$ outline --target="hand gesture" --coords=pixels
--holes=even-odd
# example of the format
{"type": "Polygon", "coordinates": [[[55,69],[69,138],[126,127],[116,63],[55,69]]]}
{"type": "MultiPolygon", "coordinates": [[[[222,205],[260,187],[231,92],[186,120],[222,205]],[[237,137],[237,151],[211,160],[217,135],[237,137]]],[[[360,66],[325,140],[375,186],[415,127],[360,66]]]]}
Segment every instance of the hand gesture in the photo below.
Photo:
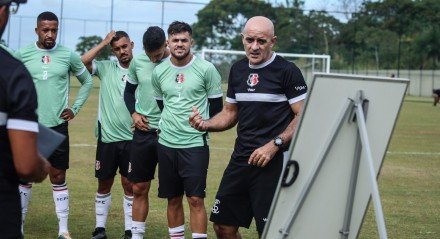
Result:
{"type": "Polygon", "coordinates": [[[190,115],[189,119],[189,123],[191,127],[200,131],[206,131],[208,128],[205,120],[203,120],[202,116],[201,116],[199,111],[198,111],[197,107],[193,106],[192,109],[193,113],[190,115]]]}
{"type": "Polygon", "coordinates": [[[149,122],[147,117],[136,112],[135,112],[132,114],[133,126],[134,127],[142,131],[148,131],[150,128],[148,124],[149,122]]]}
{"type": "Polygon", "coordinates": [[[111,40],[116,36],[116,32],[113,30],[110,32],[109,32],[103,40],[103,41],[106,45],[110,44],[111,40]]]}
{"type": "Polygon", "coordinates": [[[63,110],[60,116],[60,118],[61,118],[66,121],[69,121],[75,117],[74,113],[73,112],[70,108],[67,108],[63,110]]]}
{"type": "Polygon", "coordinates": [[[274,141],[269,141],[268,143],[261,147],[256,149],[251,155],[248,161],[248,164],[251,164],[260,167],[265,167],[270,161],[274,156],[275,154],[279,149],[273,142],[274,141]]]}

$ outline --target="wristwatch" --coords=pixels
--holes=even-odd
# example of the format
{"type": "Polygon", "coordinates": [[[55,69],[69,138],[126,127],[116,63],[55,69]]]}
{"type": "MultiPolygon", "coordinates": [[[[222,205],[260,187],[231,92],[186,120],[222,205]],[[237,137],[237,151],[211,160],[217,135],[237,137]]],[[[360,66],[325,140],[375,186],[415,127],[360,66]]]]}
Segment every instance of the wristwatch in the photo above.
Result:
{"type": "Polygon", "coordinates": [[[284,144],[284,140],[279,136],[278,136],[274,138],[274,144],[279,147],[280,147],[284,144]]]}

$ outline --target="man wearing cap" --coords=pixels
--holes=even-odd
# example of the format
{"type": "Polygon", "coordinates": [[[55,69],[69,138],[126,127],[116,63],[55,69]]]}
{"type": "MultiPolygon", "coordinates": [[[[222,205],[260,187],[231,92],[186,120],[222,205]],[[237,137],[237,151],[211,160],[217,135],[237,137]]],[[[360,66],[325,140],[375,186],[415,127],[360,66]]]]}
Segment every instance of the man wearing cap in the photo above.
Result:
{"type": "MultiPolygon", "coordinates": [[[[36,111],[37,105],[37,98],[34,86],[30,75],[23,64],[14,58],[12,55],[0,46],[0,155],[0,210],[3,214],[0,218],[0,238],[10,239],[22,238],[22,234],[20,229],[21,221],[21,212],[20,197],[18,189],[19,179],[28,181],[41,182],[46,178],[50,164],[37,152],[37,136],[38,128],[36,111]]],[[[0,39],[7,24],[10,12],[15,13],[18,9],[19,3],[26,3],[26,0],[0,0],[0,39]]]]}

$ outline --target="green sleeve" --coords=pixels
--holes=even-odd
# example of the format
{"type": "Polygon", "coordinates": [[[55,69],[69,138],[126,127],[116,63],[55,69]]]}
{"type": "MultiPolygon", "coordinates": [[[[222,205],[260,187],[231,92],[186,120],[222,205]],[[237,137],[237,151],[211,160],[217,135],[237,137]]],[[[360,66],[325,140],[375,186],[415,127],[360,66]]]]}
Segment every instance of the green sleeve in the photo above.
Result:
{"type": "Polygon", "coordinates": [[[211,64],[206,70],[204,79],[205,81],[205,86],[208,97],[209,98],[215,98],[222,97],[221,78],[221,76],[213,64],[211,64]]]}
{"type": "Polygon", "coordinates": [[[138,80],[136,72],[136,60],[134,57],[130,63],[128,71],[128,77],[127,81],[131,84],[137,85],[138,84],[138,80]]]}
{"type": "Polygon", "coordinates": [[[77,115],[77,114],[87,99],[93,86],[93,83],[92,78],[90,74],[85,67],[80,58],[78,55],[72,52],[71,55],[71,71],[74,72],[76,77],[81,84],[78,94],[71,108],[74,114],[77,115]]]}
{"type": "Polygon", "coordinates": [[[161,100],[162,100],[163,96],[161,89],[159,80],[157,74],[156,69],[157,69],[156,67],[153,71],[152,76],[152,80],[153,94],[154,98],[161,100]]]}

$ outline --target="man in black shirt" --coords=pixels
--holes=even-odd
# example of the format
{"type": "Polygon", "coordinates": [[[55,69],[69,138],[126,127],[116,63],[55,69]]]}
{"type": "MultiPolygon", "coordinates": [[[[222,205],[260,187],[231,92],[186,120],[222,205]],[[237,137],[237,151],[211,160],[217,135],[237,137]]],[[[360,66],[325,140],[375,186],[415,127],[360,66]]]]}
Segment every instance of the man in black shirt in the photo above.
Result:
{"type": "Polygon", "coordinates": [[[261,236],[282,169],[283,163],[283,152],[287,150],[288,143],[292,138],[297,125],[307,91],[307,87],[300,71],[294,64],[277,55],[272,49],[276,41],[273,23],[265,17],[258,16],[249,19],[243,30],[242,40],[247,57],[235,63],[230,70],[226,101],[223,110],[212,119],[204,120],[195,107],[189,121],[192,126],[201,131],[221,131],[229,129],[237,124],[237,137],[231,159],[225,171],[216,196],[210,219],[214,224],[214,228],[218,238],[241,238],[238,227],[248,227],[255,217],[258,234],[261,236]]]}
{"type": "MultiPolygon", "coordinates": [[[[0,210],[3,214],[0,218],[0,238],[13,239],[22,238],[21,228],[21,213],[20,196],[18,190],[19,179],[36,182],[42,182],[47,176],[50,164],[43,158],[39,154],[37,150],[37,137],[38,127],[36,111],[37,105],[37,100],[35,88],[30,75],[23,64],[17,60],[1,47],[0,50],[0,158],[0,210]]],[[[27,0],[0,0],[0,39],[8,21],[10,11],[14,13],[16,12],[20,3],[25,3],[27,0]]]]}

